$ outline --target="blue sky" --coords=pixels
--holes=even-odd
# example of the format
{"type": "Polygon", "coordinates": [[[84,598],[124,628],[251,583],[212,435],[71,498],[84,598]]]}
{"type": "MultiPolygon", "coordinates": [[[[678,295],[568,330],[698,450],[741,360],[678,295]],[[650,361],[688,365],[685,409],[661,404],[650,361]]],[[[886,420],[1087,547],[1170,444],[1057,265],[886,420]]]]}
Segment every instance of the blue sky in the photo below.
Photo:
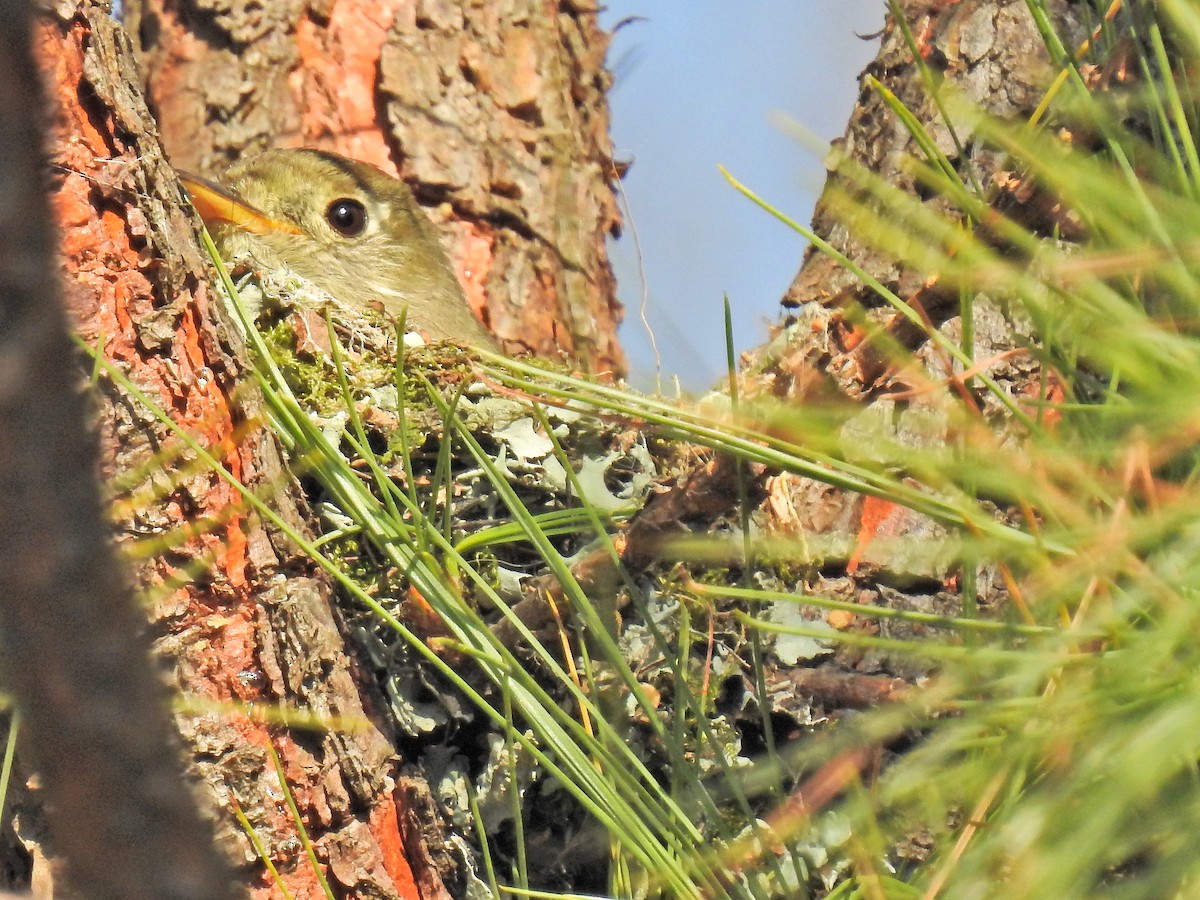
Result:
{"type": "Polygon", "coordinates": [[[626,211],[640,238],[643,259],[639,268],[630,222],[612,249],[621,298],[627,309],[621,338],[630,359],[631,381],[643,389],[655,386],[655,358],[638,310],[643,301],[658,344],[665,389],[676,375],[686,391],[703,391],[725,373],[722,298],[727,292],[732,306],[735,346],[740,350],[760,344],[778,315],[778,302],[799,267],[805,244],[802,238],[737,194],[717,171],[719,164],[784,212],[807,224],[824,179],[823,159],[779,126],[779,118],[789,119],[826,141],[841,135],[858,92],[857,75],[875,53],[879,42],[858,37],[876,33],[883,24],[885,0],[739,0],[609,0],[601,21],[608,29],[627,17],[641,16],[618,30],[608,60],[617,78],[611,96],[616,157],[634,161],[624,184],[626,211]]]}

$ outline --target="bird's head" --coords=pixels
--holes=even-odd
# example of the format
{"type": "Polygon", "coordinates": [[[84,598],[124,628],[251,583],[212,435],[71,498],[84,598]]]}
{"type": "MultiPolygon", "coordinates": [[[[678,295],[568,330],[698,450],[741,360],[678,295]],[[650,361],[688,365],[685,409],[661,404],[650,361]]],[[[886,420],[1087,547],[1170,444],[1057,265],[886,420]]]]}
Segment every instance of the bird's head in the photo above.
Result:
{"type": "Polygon", "coordinates": [[[374,166],[329,153],[312,150],[273,150],[247,158],[231,166],[215,183],[185,173],[182,178],[224,258],[248,256],[261,268],[287,267],[343,303],[353,306],[378,302],[394,317],[406,311],[408,322],[436,339],[450,339],[477,346],[495,347],[494,340],[471,312],[434,228],[407,185],[374,166]]]}

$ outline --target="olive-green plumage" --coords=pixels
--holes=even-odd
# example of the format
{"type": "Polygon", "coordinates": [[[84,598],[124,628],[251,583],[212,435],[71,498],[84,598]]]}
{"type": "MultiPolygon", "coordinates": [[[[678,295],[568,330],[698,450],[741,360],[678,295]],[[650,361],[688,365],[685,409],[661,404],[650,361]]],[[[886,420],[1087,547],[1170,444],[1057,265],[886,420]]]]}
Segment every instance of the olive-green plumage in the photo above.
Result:
{"type": "Polygon", "coordinates": [[[225,191],[263,216],[264,225],[244,226],[236,216],[205,215],[218,247],[225,258],[248,254],[265,269],[285,265],[338,300],[352,306],[378,302],[395,318],[407,311],[407,323],[437,340],[453,340],[479,347],[496,348],[496,342],[471,311],[434,228],[406,184],[374,166],[329,153],[312,150],[272,150],[233,164],[219,180],[225,191]]]}

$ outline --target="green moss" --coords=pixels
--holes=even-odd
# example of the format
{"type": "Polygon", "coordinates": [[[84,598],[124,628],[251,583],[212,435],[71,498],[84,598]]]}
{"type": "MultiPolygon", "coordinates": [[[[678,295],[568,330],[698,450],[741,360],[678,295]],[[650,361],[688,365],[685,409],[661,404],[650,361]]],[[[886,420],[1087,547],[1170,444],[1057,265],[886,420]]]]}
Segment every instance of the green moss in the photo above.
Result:
{"type": "Polygon", "coordinates": [[[335,402],[340,402],[340,394],[330,366],[320,358],[297,352],[297,338],[292,318],[282,318],[260,330],[275,362],[283,374],[289,387],[301,403],[321,412],[328,412],[335,402]]]}

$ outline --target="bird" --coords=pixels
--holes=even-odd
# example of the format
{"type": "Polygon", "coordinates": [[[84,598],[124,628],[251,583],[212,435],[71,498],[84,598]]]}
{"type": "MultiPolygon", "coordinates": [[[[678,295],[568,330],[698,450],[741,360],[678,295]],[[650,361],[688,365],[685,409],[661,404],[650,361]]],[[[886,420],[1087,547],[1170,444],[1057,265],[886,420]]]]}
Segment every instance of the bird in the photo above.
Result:
{"type": "Polygon", "coordinates": [[[248,156],[229,167],[214,181],[182,171],[180,176],[224,260],[247,256],[263,271],[286,267],[342,303],[359,309],[378,302],[392,318],[404,316],[408,327],[419,329],[435,341],[450,340],[481,349],[498,350],[497,342],[471,310],[434,227],[406,184],[373,165],[315,149],[275,149],[248,156]]]}

